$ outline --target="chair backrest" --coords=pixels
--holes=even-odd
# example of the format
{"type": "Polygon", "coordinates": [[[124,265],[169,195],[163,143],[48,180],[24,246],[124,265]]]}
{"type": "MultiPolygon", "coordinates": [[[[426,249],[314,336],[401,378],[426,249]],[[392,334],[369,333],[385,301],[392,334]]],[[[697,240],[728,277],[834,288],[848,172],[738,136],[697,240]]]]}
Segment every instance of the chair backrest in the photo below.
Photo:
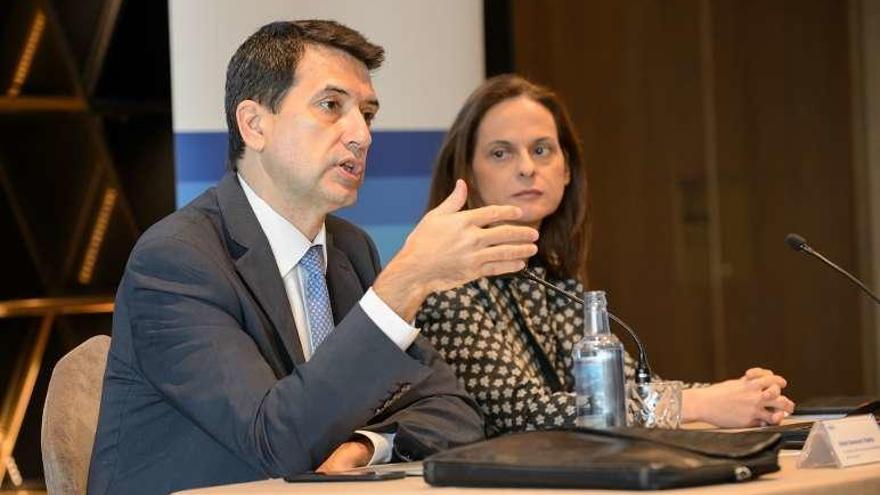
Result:
{"type": "Polygon", "coordinates": [[[75,348],[59,360],[52,373],[48,388],[42,417],[41,434],[41,446],[47,490],[49,494],[86,494],[88,472],[97,424],[104,374],[111,337],[100,335],[91,338],[75,348]]]}

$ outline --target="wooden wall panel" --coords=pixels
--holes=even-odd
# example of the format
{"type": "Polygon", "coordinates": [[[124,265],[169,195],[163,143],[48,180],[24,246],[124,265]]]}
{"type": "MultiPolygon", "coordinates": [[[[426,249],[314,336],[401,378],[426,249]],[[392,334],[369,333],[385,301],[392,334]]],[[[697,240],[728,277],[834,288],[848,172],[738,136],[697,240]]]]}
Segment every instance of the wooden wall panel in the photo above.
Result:
{"type": "Polygon", "coordinates": [[[664,375],[693,379],[710,379],[712,365],[707,260],[705,188],[702,141],[698,2],[692,1],[652,2],[606,2],[600,1],[514,2],[516,67],[527,76],[555,88],[569,104],[587,149],[591,187],[594,239],[591,266],[591,287],[608,290],[611,308],[645,335],[657,370],[664,375]]]}
{"type": "Polygon", "coordinates": [[[790,376],[793,396],[862,392],[858,295],[831,272],[786,249],[781,241],[787,231],[799,231],[846,267],[854,267],[857,258],[853,204],[847,4],[833,0],[752,1],[648,0],[622,2],[516,0],[512,4],[515,65],[520,73],[556,89],[569,105],[587,149],[594,214],[591,286],[608,290],[611,308],[645,335],[657,371],[666,376],[694,380],[711,380],[739,375],[748,365],[762,363],[790,376]]]}
{"type": "Polygon", "coordinates": [[[711,3],[714,34],[715,72],[723,259],[726,344],[729,350],[728,369],[740,369],[752,362],[765,362],[793,377],[792,394],[803,395],[862,392],[859,299],[862,295],[845,280],[814,260],[788,250],[781,241],[787,232],[799,232],[819,250],[852,271],[857,265],[852,156],[848,14],[846,2],[827,0],[792,0],[767,2],[726,0],[711,3]]]}

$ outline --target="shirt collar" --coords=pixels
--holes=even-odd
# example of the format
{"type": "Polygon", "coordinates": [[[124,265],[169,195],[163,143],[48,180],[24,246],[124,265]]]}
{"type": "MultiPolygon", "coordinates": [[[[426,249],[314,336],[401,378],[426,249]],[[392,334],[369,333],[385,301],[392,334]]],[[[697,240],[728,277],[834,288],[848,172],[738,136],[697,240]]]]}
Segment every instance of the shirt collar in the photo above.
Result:
{"type": "Polygon", "coordinates": [[[326,237],[326,227],[323,222],[321,227],[313,242],[309,240],[302,232],[276,211],[258,195],[252,190],[242,176],[238,173],[238,178],[247,199],[254,212],[260,226],[267,237],[281,276],[285,277],[299,262],[312,245],[321,245],[325,262],[324,267],[326,273],[327,260],[326,237]]]}

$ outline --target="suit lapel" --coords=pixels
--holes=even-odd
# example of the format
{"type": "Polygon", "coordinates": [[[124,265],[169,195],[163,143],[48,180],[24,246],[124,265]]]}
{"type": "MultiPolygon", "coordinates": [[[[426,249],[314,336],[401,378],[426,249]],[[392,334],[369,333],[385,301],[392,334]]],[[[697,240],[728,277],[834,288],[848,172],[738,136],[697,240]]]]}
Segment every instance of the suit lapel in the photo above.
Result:
{"type": "Polygon", "coordinates": [[[218,202],[227,232],[233,241],[242,247],[243,252],[235,261],[236,269],[268,317],[287,352],[296,364],[304,362],[304,357],[284,285],[268,241],[259,224],[235,174],[230,171],[217,186],[218,202]]]}
{"type": "Polygon", "coordinates": [[[339,323],[364,294],[364,290],[348,257],[343,251],[335,247],[333,241],[333,235],[328,226],[327,241],[328,262],[326,275],[331,302],[331,306],[335,323],[339,323]]]}

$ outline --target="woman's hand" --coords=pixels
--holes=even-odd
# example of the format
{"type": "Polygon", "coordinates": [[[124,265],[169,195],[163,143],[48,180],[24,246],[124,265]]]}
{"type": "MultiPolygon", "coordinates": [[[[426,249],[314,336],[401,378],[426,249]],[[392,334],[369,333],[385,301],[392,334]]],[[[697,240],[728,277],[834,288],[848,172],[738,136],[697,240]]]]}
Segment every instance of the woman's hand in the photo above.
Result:
{"type": "Polygon", "coordinates": [[[779,423],[794,410],[794,403],[780,392],[788,383],[783,377],[775,375],[772,371],[760,368],[751,368],[741,378],[717,383],[708,387],[683,390],[682,401],[682,421],[704,421],[720,427],[738,427],[759,426],[779,423]]]}

